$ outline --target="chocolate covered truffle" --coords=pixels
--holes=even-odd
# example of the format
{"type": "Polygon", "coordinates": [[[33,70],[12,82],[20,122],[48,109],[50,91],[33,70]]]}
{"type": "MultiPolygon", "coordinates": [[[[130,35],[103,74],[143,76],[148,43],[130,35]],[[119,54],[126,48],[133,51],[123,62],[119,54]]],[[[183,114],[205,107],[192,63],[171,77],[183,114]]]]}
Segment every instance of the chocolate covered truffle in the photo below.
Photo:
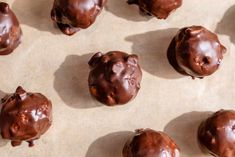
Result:
{"type": "Polygon", "coordinates": [[[22,33],[19,23],[15,15],[12,11],[7,3],[1,2],[0,3],[0,55],[6,55],[14,51],[15,48],[19,45],[21,41],[21,37],[22,33]]]}
{"type": "Polygon", "coordinates": [[[140,11],[146,14],[155,16],[159,19],[165,19],[169,16],[172,11],[177,9],[178,8],[182,5],[182,0],[128,0],[128,3],[131,4],[137,4],[139,7],[140,11]]]}
{"type": "Polygon", "coordinates": [[[29,93],[25,91],[22,87],[18,87],[14,93],[6,96],[2,100],[2,108],[0,116],[0,120],[1,134],[3,138],[11,140],[12,146],[18,146],[24,141],[28,142],[30,147],[34,145],[34,140],[39,139],[41,135],[42,135],[48,130],[51,125],[52,121],[52,112],[51,114],[52,106],[51,101],[49,100],[43,95],[39,93],[29,93]]]}
{"type": "Polygon", "coordinates": [[[203,151],[207,151],[212,155],[216,157],[234,157],[235,155],[235,111],[231,110],[221,110],[211,115],[209,118],[202,122],[198,130],[198,140],[200,144],[203,151]]]}
{"type": "Polygon", "coordinates": [[[175,143],[169,136],[162,132],[158,132],[150,129],[140,129],[142,130],[137,130],[135,136],[130,140],[126,143],[123,149],[123,157],[178,157],[180,156],[179,149],[175,143]]]}
{"type": "Polygon", "coordinates": [[[140,83],[142,78],[142,74],[141,69],[138,63],[138,56],[133,54],[130,55],[123,52],[114,51],[103,54],[100,52],[97,53],[90,59],[89,64],[91,70],[89,76],[88,83],[89,81],[89,87],[91,95],[95,97],[99,101],[109,106],[120,104],[124,104],[135,98],[140,88],[140,83]]]}
{"type": "Polygon", "coordinates": [[[180,29],[176,36],[172,40],[168,49],[167,56],[170,63],[179,73],[193,77],[202,78],[209,75],[213,74],[217,70],[220,65],[223,58],[223,54],[226,52],[226,48],[222,45],[218,39],[217,35],[211,32],[205,28],[201,26],[190,26],[192,27],[187,27],[180,29]]]}
{"type": "Polygon", "coordinates": [[[51,16],[52,20],[56,22],[59,28],[64,34],[68,35],[72,35],[81,29],[85,29],[87,28],[95,22],[97,16],[98,16],[102,9],[106,1],[107,0],[55,0],[53,8],[51,12],[51,16]]]}

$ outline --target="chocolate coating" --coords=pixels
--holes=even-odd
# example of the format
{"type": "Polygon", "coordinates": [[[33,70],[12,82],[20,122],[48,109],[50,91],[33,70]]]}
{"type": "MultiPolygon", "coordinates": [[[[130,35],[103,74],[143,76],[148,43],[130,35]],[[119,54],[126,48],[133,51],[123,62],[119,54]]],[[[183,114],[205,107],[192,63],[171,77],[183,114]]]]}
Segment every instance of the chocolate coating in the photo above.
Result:
{"type": "Polygon", "coordinates": [[[0,55],[6,55],[10,53],[19,45],[21,41],[21,37],[22,33],[19,23],[15,15],[9,7],[8,3],[0,2],[0,55]]]}
{"type": "Polygon", "coordinates": [[[85,29],[87,28],[95,22],[97,16],[101,11],[103,7],[105,4],[106,0],[55,0],[53,8],[51,12],[51,17],[53,21],[55,21],[62,32],[67,35],[72,35],[81,29],[85,29]]]}
{"type": "Polygon", "coordinates": [[[198,140],[200,144],[202,147],[202,149],[207,151],[211,154],[216,157],[234,157],[235,155],[235,111],[231,110],[220,110],[212,115],[207,119],[200,124],[198,131],[198,140]]]}
{"type": "Polygon", "coordinates": [[[11,140],[12,146],[16,146],[20,145],[23,141],[27,141],[30,147],[34,145],[33,141],[37,139],[48,130],[51,125],[52,121],[52,112],[51,114],[52,106],[51,101],[46,98],[46,97],[39,93],[29,93],[25,91],[22,87],[18,87],[14,93],[6,96],[2,99],[2,108],[0,116],[0,120],[1,134],[3,138],[11,140]]]}
{"type": "Polygon", "coordinates": [[[180,156],[179,149],[172,139],[162,132],[158,132],[150,129],[144,129],[146,130],[141,129],[136,131],[136,135],[131,140],[126,143],[123,149],[123,157],[178,157],[180,156]]]}
{"type": "Polygon", "coordinates": [[[120,104],[124,104],[135,98],[140,88],[140,83],[142,78],[142,74],[141,69],[138,63],[138,56],[133,54],[129,55],[123,52],[117,51],[113,51],[106,54],[103,54],[99,52],[94,55],[89,61],[90,69],[91,69],[88,80],[89,84],[90,94],[95,97],[99,101],[109,106],[120,104]]]}
{"type": "Polygon", "coordinates": [[[155,16],[159,19],[165,19],[169,16],[172,11],[177,9],[178,8],[182,5],[182,0],[128,0],[128,3],[131,4],[137,4],[139,7],[140,11],[146,14],[155,16]]]}
{"type": "Polygon", "coordinates": [[[211,32],[205,28],[201,26],[190,26],[192,27],[187,27],[180,29],[176,36],[173,39],[168,49],[167,56],[170,63],[174,68],[176,70],[180,73],[186,75],[192,76],[194,78],[196,77],[201,78],[213,74],[217,70],[220,65],[223,58],[223,54],[226,52],[226,48],[222,45],[218,39],[217,35],[211,32]]]}

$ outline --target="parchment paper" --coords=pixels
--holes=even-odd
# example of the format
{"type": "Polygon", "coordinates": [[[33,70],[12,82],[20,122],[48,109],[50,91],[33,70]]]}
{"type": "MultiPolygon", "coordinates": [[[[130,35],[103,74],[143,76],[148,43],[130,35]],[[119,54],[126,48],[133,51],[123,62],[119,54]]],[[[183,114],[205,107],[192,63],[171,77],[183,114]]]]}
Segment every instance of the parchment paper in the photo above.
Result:
{"type": "Polygon", "coordinates": [[[0,157],[122,157],[121,152],[125,141],[131,136],[131,132],[138,128],[150,128],[166,132],[174,139],[181,149],[181,157],[204,157],[210,155],[203,155],[198,147],[196,139],[196,133],[199,123],[207,116],[209,112],[221,109],[235,109],[235,103],[235,53],[235,26],[234,22],[235,16],[235,0],[184,0],[183,6],[172,14],[167,20],[158,20],[154,18],[140,17],[137,6],[128,6],[124,0],[109,0],[106,7],[98,18],[95,24],[71,37],[61,34],[59,30],[53,26],[50,15],[53,0],[2,0],[9,3],[20,21],[24,35],[22,44],[9,56],[0,56],[0,79],[0,85],[1,95],[14,92],[18,85],[22,85],[26,90],[34,92],[41,92],[53,101],[53,124],[49,131],[36,142],[34,148],[28,148],[27,143],[15,148],[10,146],[10,142],[0,139],[0,157]],[[113,50],[117,50],[139,54],[143,73],[142,87],[135,100],[124,106],[110,108],[100,104],[91,98],[88,91],[87,80],[89,70],[87,63],[92,54],[99,51],[107,52],[113,50]],[[206,78],[193,80],[189,77],[181,77],[168,63],[166,57],[166,50],[172,38],[179,28],[192,25],[202,25],[219,34],[220,41],[227,47],[228,51],[224,57],[223,64],[215,74],[206,78]]]}

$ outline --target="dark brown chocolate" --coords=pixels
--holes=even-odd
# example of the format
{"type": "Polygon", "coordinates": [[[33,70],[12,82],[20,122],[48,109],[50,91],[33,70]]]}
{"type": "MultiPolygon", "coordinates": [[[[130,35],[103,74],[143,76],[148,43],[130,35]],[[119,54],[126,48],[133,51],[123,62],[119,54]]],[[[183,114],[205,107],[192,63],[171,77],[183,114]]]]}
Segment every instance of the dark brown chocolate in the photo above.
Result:
{"type": "Polygon", "coordinates": [[[106,0],[54,0],[54,4],[53,8],[51,12],[51,17],[53,21],[55,21],[62,32],[67,35],[72,35],[81,29],[85,29],[87,28],[95,22],[97,16],[98,16],[105,4],[106,0]]]}
{"type": "Polygon", "coordinates": [[[222,45],[218,39],[217,35],[211,32],[205,28],[201,26],[190,26],[192,27],[187,27],[180,29],[176,36],[173,39],[168,49],[167,55],[169,62],[179,73],[193,77],[202,78],[209,75],[213,74],[217,70],[220,65],[223,58],[223,54],[226,52],[226,48],[222,45]]]}
{"type": "Polygon", "coordinates": [[[7,3],[1,2],[0,3],[0,55],[5,55],[9,54],[14,51],[15,48],[21,43],[21,39],[22,33],[19,23],[15,15],[12,11],[7,3]]]}
{"type": "Polygon", "coordinates": [[[169,16],[172,11],[177,9],[178,8],[182,5],[182,0],[128,0],[128,4],[137,4],[139,7],[140,11],[148,15],[152,15],[157,17],[159,19],[165,19],[169,16]]]}
{"type": "Polygon", "coordinates": [[[51,101],[46,98],[46,97],[39,93],[29,93],[25,91],[22,87],[18,87],[15,93],[5,96],[2,100],[2,108],[0,116],[0,120],[1,134],[3,138],[11,140],[12,146],[16,146],[20,145],[23,141],[27,141],[30,147],[34,145],[33,141],[37,139],[48,130],[51,125],[52,121],[52,112],[51,114],[52,106],[51,101]]]}
{"type": "Polygon", "coordinates": [[[140,83],[142,78],[142,74],[141,69],[138,63],[138,56],[133,54],[131,55],[118,51],[113,51],[106,54],[97,53],[90,59],[89,63],[91,71],[90,72],[88,81],[89,83],[89,87],[91,95],[95,97],[99,101],[109,106],[120,104],[124,104],[135,98],[140,88],[140,83]]]}
{"type": "Polygon", "coordinates": [[[179,157],[180,155],[179,149],[177,145],[175,143],[169,136],[162,132],[158,132],[150,129],[142,129],[136,131],[136,135],[129,141],[126,143],[123,149],[123,157],[179,157]]]}
{"type": "Polygon", "coordinates": [[[221,110],[213,114],[207,119],[200,124],[198,131],[198,140],[200,144],[203,151],[207,151],[208,152],[212,155],[216,157],[234,157],[235,155],[235,111],[231,110],[221,110]]]}

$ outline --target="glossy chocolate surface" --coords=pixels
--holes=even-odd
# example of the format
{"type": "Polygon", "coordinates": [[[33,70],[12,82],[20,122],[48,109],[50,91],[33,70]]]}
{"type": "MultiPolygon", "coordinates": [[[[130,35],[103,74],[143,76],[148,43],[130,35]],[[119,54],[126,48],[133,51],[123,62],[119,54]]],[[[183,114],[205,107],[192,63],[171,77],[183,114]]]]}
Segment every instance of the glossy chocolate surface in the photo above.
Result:
{"type": "Polygon", "coordinates": [[[178,157],[180,156],[179,149],[172,139],[162,132],[159,132],[149,129],[142,130],[144,129],[140,130],[136,130],[136,135],[131,140],[126,143],[123,149],[123,157],[178,157]]]}
{"type": "Polygon", "coordinates": [[[155,16],[159,19],[165,19],[169,16],[172,11],[177,9],[178,8],[182,5],[182,0],[128,0],[128,3],[131,4],[137,4],[139,7],[140,11],[145,13],[146,14],[155,16]]]}
{"type": "Polygon", "coordinates": [[[53,21],[55,21],[62,32],[67,35],[72,35],[81,29],[85,29],[87,28],[95,22],[97,16],[101,11],[105,4],[106,0],[55,0],[53,8],[51,12],[51,17],[53,21]]]}
{"type": "Polygon", "coordinates": [[[12,11],[7,3],[1,2],[0,3],[0,55],[6,55],[10,53],[19,45],[21,41],[21,37],[22,33],[19,23],[15,15],[12,11]]]}
{"type": "Polygon", "coordinates": [[[135,98],[140,88],[140,83],[142,78],[142,74],[141,69],[138,63],[138,56],[134,54],[130,55],[123,52],[116,51],[112,51],[107,53],[108,54],[97,53],[90,59],[89,63],[91,71],[90,72],[88,81],[89,83],[89,87],[91,95],[95,97],[99,101],[109,106],[120,104],[124,104],[135,98]]]}
{"type": "Polygon", "coordinates": [[[223,54],[226,52],[226,48],[222,45],[218,39],[217,35],[211,32],[205,28],[201,26],[192,26],[181,29],[178,33],[173,39],[168,49],[167,55],[170,63],[178,72],[182,74],[200,78],[213,74],[217,70],[220,65],[223,58],[223,54]]]}
{"type": "Polygon", "coordinates": [[[51,125],[52,121],[52,112],[51,114],[52,106],[51,101],[46,98],[46,97],[39,93],[29,93],[25,91],[22,87],[18,87],[15,93],[5,96],[2,100],[2,108],[0,116],[0,120],[1,134],[3,138],[11,140],[12,146],[16,146],[20,145],[23,141],[27,141],[30,147],[34,145],[33,141],[37,139],[48,130],[51,125]]]}
{"type": "Polygon", "coordinates": [[[209,117],[209,118],[202,122],[198,130],[198,140],[200,144],[202,147],[202,149],[207,151],[211,154],[216,157],[234,157],[235,155],[235,111],[231,110],[220,110],[209,117]]]}

